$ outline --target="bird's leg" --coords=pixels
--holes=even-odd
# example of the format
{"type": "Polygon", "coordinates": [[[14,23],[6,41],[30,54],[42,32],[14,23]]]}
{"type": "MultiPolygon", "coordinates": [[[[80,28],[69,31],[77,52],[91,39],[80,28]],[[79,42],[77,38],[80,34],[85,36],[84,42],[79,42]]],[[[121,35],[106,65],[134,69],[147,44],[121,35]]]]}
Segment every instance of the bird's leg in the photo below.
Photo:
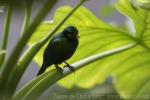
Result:
{"type": "Polygon", "coordinates": [[[75,72],[75,68],[66,62],[64,60],[64,62],[67,66],[64,67],[68,67],[71,71],[75,72]]]}
{"type": "Polygon", "coordinates": [[[63,74],[63,69],[57,65],[55,63],[56,70],[61,73],[62,76],[63,74]]]}

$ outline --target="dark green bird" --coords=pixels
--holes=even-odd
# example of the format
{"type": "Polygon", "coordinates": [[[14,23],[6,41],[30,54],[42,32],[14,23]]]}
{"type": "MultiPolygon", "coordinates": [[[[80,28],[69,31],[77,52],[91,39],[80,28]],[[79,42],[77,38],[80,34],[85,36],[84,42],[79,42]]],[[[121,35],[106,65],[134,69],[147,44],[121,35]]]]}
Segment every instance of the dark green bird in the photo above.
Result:
{"type": "Polygon", "coordinates": [[[52,38],[44,52],[43,58],[43,62],[42,66],[39,71],[37,76],[45,72],[46,68],[54,64],[56,68],[57,69],[62,72],[62,67],[61,69],[58,65],[64,62],[71,70],[74,70],[72,66],[71,66],[66,62],[65,61],[72,57],[72,56],[77,48],[79,42],[78,39],[79,38],[78,34],[78,30],[73,26],[69,26],[67,27],[61,32],[57,34],[52,38]]]}

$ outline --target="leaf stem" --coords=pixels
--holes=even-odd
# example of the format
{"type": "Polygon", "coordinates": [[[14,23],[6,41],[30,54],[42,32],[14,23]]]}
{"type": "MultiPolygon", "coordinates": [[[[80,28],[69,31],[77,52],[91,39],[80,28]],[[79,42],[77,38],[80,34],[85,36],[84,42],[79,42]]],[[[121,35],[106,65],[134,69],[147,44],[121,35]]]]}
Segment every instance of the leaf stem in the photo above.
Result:
{"type": "Polygon", "coordinates": [[[53,29],[55,30],[53,30],[39,42],[35,44],[24,53],[24,54],[17,65],[13,70],[9,78],[8,83],[6,87],[6,91],[8,91],[5,93],[10,92],[14,93],[12,92],[14,92],[19,81],[24,72],[31,61],[35,55],[41,48],[54,34],[63,24],[79,7],[85,2],[82,2],[87,0],[81,0],[81,1],[74,9],[73,8],[71,12],[67,14],[65,18],[53,29]]]}
{"type": "Polygon", "coordinates": [[[24,4],[25,8],[23,9],[25,9],[25,13],[24,24],[23,25],[22,32],[21,32],[23,36],[24,31],[26,30],[30,23],[30,21],[32,9],[33,0],[28,1],[30,0],[28,0],[23,1],[26,2],[24,4]]]}
{"type": "MultiPolygon", "coordinates": [[[[7,48],[8,37],[11,23],[11,20],[13,8],[13,4],[11,1],[8,6],[8,10],[6,12],[6,17],[5,22],[4,31],[2,39],[2,45],[1,50],[6,50],[7,48]]],[[[4,54],[0,56],[0,69],[5,59],[5,55],[7,54],[4,54]]]]}
{"type": "MultiPolygon", "coordinates": [[[[56,71],[49,71],[37,77],[31,81],[25,86],[15,94],[14,98],[22,98],[23,96],[23,100],[27,100],[31,98],[34,100],[35,99],[43,93],[47,88],[51,86],[55,83],[68,75],[72,73],[72,71],[68,70],[70,69],[66,67],[62,69],[64,70],[63,75],[63,76],[59,74],[59,72],[55,70],[56,71]],[[42,77],[39,81],[37,78],[41,77],[42,77]]],[[[132,48],[136,46],[136,43],[132,43],[132,44],[127,45],[119,48],[108,51],[101,53],[88,57],[73,64],[71,65],[74,66],[75,70],[78,70],[83,67],[98,60],[102,59],[109,56],[122,52],[132,48]]]]}
{"type": "Polygon", "coordinates": [[[17,43],[8,59],[3,65],[0,71],[0,95],[4,95],[4,91],[6,87],[7,82],[13,68],[14,68],[18,61],[20,55],[25,46],[29,39],[32,35],[33,33],[41,22],[52,8],[54,5],[58,0],[48,0],[46,3],[36,16],[33,21],[29,26],[24,32],[22,36],[17,43]]]}
{"type": "Polygon", "coordinates": [[[4,50],[0,50],[0,55],[1,55],[7,52],[4,50]]]}

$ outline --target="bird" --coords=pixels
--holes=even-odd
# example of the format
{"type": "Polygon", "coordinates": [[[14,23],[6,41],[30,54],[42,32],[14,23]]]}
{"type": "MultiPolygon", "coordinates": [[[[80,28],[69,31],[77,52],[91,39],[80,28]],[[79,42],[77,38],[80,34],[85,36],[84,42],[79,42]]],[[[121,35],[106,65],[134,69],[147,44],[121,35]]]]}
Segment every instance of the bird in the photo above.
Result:
{"type": "Polygon", "coordinates": [[[60,65],[58,64],[64,63],[66,64],[66,68],[67,66],[70,70],[74,71],[74,67],[68,64],[66,61],[67,60],[72,57],[76,50],[78,46],[79,42],[79,37],[77,28],[73,26],[68,26],[61,32],[60,32],[53,37],[48,44],[44,51],[43,56],[43,63],[37,75],[38,76],[45,72],[46,69],[50,66],[54,64],[55,68],[62,73],[63,69],[57,65],[60,65]]]}

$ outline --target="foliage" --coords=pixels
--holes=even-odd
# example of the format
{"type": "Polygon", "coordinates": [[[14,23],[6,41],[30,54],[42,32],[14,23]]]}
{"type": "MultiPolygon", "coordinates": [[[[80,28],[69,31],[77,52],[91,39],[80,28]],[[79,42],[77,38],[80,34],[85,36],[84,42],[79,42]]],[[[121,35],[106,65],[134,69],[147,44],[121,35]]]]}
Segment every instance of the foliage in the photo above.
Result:
{"type": "Polygon", "coordinates": [[[135,6],[137,8],[141,8],[145,9],[150,10],[150,1],[148,0],[131,0],[131,1],[134,7],[135,6]]]}
{"type": "MultiPolygon", "coordinates": [[[[149,75],[150,67],[149,69],[150,54],[149,49],[150,51],[149,33],[150,35],[150,14],[149,10],[141,8],[135,9],[130,1],[131,0],[119,0],[116,6],[118,10],[129,18],[134,22],[136,33],[131,33],[125,30],[119,29],[106,23],[101,20],[97,18],[88,10],[84,7],[79,7],[87,0],[81,0],[77,6],[73,8],[67,6],[59,8],[56,12],[53,21],[47,22],[40,24],[48,12],[52,9],[53,5],[58,1],[56,0],[48,0],[47,2],[35,17],[34,21],[30,22],[32,3],[27,0],[23,0],[25,1],[25,9],[26,15],[25,20],[21,34],[22,35],[7,60],[5,58],[6,52],[0,51],[0,59],[4,59],[0,63],[0,83],[0,99],[4,100],[9,99],[13,97],[14,100],[19,99],[25,100],[38,98],[48,87],[50,87],[57,82],[60,85],[70,89],[76,87],[88,89],[94,87],[95,85],[104,83],[107,79],[111,77],[116,90],[124,99],[133,99],[137,98],[144,99],[148,96],[150,91],[149,84],[149,75]],[[75,74],[71,72],[68,68],[64,67],[64,75],[62,76],[53,68],[55,67],[50,67],[49,71],[37,77],[32,80],[21,89],[15,93],[16,86],[17,86],[20,79],[33,57],[35,62],[40,66],[42,63],[42,57],[44,49],[48,41],[53,35],[57,30],[60,31],[68,25],[73,25],[78,28],[80,36],[80,43],[76,53],[68,62],[74,66],[76,70],[75,74]],[[29,48],[19,60],[19,57],[22,51],[26,44],[28,44],[29,48]]],[[[12,9],[14,6],[13,0],[10,1],[8,8],[7,17],[5,23],[3,43],[2,50],[7,50],[7,40],[11,18],[12,9]]]]}
{"type": "MultiPolygon", "coordinates": [[[[150,90],[147,86],[148,86],[149,72],[150,68],[149,67],[149,55],[150,57],[149,48],[149,37],[150,29],[149,31],[150,24],[150,20],[149,11],[142,9],[134,10],[129,0],[120,0],[116,5],[117,9],[122,13],[130,18],[134,23],[136,31],[135,35],[131,35],[131,33],[125,31],[109,25],[95,17],[92,13],[85,8],[81,7],[77,10],[61,28],[59,31],[61,31],[64,27],[68,25],[72,25],[76,26],[79,30],[80,36],[80,44],[78,49],[76,53],[73,58],[69,60],[69,64],[80,60],[92,55],[99,53],[103,53],[104,51],[108,51],[132,43],[136,43],[136,45],[129,49],[118,54],[105,58],[98,60],[93,63],[86,66],[80,70],[75,73],[76,75],[72,74],[61,80],[58,83],[65,87],[70,88],[75,85],[76,86],[84,88],[88,88],[92,87],[98,83],[104,82],[109,76],[113,77],[114,84],[118,92],[125,98],[135,98],[136,96],[140,98],[141,95],[148,95],[150,90]],[[136,77],[130,77],[134,75],[136,77]]],[[[65,16],[65,13],[69,12],[73,8],[69,7],[62,7],[57,10],[54,19],[52,23],[43,23],[34,34],[32,38],[30,39],[29,46],[38,41],[48,33],[50,28],[52,29],[55,25],[57,25],[62,16],[65,16]]],[[[35,57],[34,60],[40,66],[42,63],[41,59],[43,54],[44,46],[35,57]]]]}
{"type": "Polygon", "coordinates": [[[100,11],[99,12],[101,17],[102,15],[102,18],[105,18],[110,16],[113,15],[113,14],[115,11],[116,10],[114,6],[110,4],[106,4],[108,5],[105,5],[101,7],[100,6],[100,11]]]}
{"type": "MultiPolygon", "coordinates": [[[[25,0],[24,4],[25,12],[25,18],[21,34],[22,35],[15,46],[7,60],[5,60],[6,53],[2,53],[1,51],[0,60],[0,99],[3,100],[11,99],[15,92],[15,90],[18,84],[21,77],[25,71],[25,70],[31,61],[33,57],[40,48],[41,47],[45,44],[45,42],[49,40],[51,37],[58,29],[76,10],[79,6],[83,4],[86,0],[81,0],[71,12],[65,17],[62,20],[51,33],[47,36],[40,42],[36,44],[32,47],[27,50],[21,58],[20,57],[20,55],[27,43],[30,38],[41,22],[45,17],[49,11],[51,11],[52,8],[57,1],[58,0],[52,0],[50,1],[48,0],[33,19],[32,23],[30,19],[32,7],[32,0],[28,1],[29,0],[25,0]],[[14,58],[15,56],[15,60],[14,58]],[[20,58],[20,60],[18,59],[20,58]]],[[[7,49],[7,44],[9,32],[9,27],[13,10],[12,8],[14,8],[16,0],[12,0],[10,1],[6,1],[6,9],[7,15],[6,13],[6,18],[3,36],[2,45],[1,49],[7,49]]],[[[34,93],[41,93],[41,91],[38,91],[34,93]]],[[[40,95],[38,95],[34,98],[36,98],[40,95]]],[[[24,95],[25,97],[25,94],[24,95]]]]}

